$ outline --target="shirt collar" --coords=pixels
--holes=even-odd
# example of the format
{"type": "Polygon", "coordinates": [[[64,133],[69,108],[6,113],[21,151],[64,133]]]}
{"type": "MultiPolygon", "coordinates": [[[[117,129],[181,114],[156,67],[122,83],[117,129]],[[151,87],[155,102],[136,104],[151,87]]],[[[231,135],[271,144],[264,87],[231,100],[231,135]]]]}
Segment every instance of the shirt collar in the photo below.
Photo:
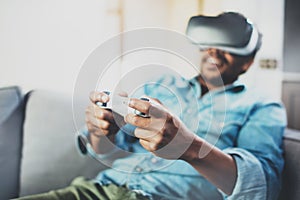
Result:
{"type": "MultiPolygon", "coordinates": [[[[213,91],[209,91],[210,94],[215,93],[230,92],[237,93],[241,92],[245,90],[246,86],[238,80],[233,83],[229,85],[227,85],[223,87],[217,88],[219,89],[214,89],[213,91]]],[[[198,80],[198,76],[195,77],[189,80],[189,84],[191,85],[194,90],[195,94],[200,97],[201,95],[201,89],[200,84],[198,80]]]]}

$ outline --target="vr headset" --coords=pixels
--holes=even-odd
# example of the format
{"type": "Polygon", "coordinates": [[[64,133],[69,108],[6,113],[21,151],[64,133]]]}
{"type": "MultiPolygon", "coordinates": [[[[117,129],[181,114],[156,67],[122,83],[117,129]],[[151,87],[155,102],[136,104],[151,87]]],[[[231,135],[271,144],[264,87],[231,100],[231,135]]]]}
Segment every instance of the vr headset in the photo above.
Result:
{"type": "Polygon", "coordinates": [[[189,22],[187,27],[186,34],[193,44],[198,45],[202,50],[210,48],[215,48],[226,51],[233,54],[244,56],[249,55],[255,51],[258,51],[261,46],[262,40],[262,35],[252,23],[242,15],[237,13],[231,12],[226,12],[214,17],[201,15],[190,18],[189,22]]]}

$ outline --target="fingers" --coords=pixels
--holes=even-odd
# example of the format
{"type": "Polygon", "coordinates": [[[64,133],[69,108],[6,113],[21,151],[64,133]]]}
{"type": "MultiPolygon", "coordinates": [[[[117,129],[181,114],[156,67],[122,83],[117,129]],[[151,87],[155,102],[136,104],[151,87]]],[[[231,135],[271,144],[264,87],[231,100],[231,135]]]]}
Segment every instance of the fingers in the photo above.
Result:
{"type": "Polygon", "coordinates": [[[110,99],[108,94],[104,92],[100,92],[94,91],[90,93],[89,97],[91,101],[95,104],[97,103],[95,102],[107,103],[109,100],[110,99]]]}
{"type": "Polygon", "coordinates": [[[129,114],[125,116],[125,122],[137,127],[142,128],[146,130],[150,130],[156,132],[163,131],[164,128],[167,121],[167,119],[161,118],[156,118],[152,117],[148,118],[141,117],[135,114],[129,114]]]}
{"type": "Polygon", "coordinates": [[[114,122],[114,117],[112,113],[109,109],[105,109],[101,108],[98,106],[94,104],[91,104],[87,107],[86,112],[86,116],[108,121],[110,122],[114,122]]]}
{"type": "Polygon", "coordinates": [[[94,117],[91,117],[87,116],[86,119],[86,123],[92,124],[93,125],[99,128],[104,129],[108,129],[110,124],[110,122],[105,120],[94,117]]]}
{"type": "MultiPolygon", "coordinates": [[[[87,123],[86,122],[87,128],[89,132],[90,133],[97,136],[104,136],[108,134],[109,134],[109,130],[107,129],[99,128],[99,125],[95,125],[94,123],[88,122],[87,123]]],[[[99,122],[98,124],[100,124],[99,122]]]]}
{"type": "Polygon", "coordinates": [[[91,103],[86,110],[86,122],[89,132],[94,134],[95,135],[99,136],[106,135],[110,133],[116,133],[118,129],[118,126],[115,121],[112,112],[109,110],[103,109],[92,103],[91,103]]]}
{"type": "Polygon", "coordinates": [[[111,112],[104,109],[94,108],[96,107],[92,105],[91,107],[90,105],[86,111],[86,123],[89,123],[100,128],[107,129],[109,124],[109,123],[113,122],[113,118],[111,112]]]}
{"type": "Polygon", "coordinates": [[[147,150],[151,152],[154,152],[160,149],[166,145],[167,145],[168,141],[160,134],[154,134],[154,133],[150,131],[144,130],[137,128],[135,131],[135,136],[139,138],[140,139],[139,141],[142,146],[147,150]]]}
{"type": "Polygon", "coordinates": [[[158,102],[160,101],[150,98],[149,97],[150,101],[145,101],[140,99],[132,98],[131,98],[129,102],[129,107],[130,107],[141,112],[146,114],[147,115],[157,118],[166,118],[167,113],[165,108],[158,102]]]}
{"type": "Polygon", "coordinates": [[[129,114],[125,116],[125,121],[137,127],[144,128],[142,129],[152,130],[156,132],[161,131],[165,126],[166,122],[172,120],[172,116],[170,112],[164,107],[156,101],[154,104],[151,98],[149,98],[150,102],[139,99],[132,98],[129,103],[129,107],[130,107],[137,110],[150,116],[150,118],[141,117],[137,115],[133,114],[129,114]]]}
{"type": "Polygon", "coordinates": [[[148,141],[148,142],[153,141],[153,138],[158,136],[158,134],[156,132],[149,130],[138,128],[136,128],[134,132],[135,137],[139,138],[140,139],[148,141]]]}
{"type": "Polygon", "coordinates": [[[154,120],[151,118],[144,118],[132,113],[125,115],[125,122],[129,123],[137,127],[145,128],[149,128],[151,123],[154,120]]]}
{"type": "MultiPolygon", "coordinates": [[[[158,144],[158,142],[154,142],[154,138],[146,137],[148,138],[141,139],[141,137],[139,141],[142,146],[147,150],[151,152],[154,152],[159,149],[158,144]]],[[[146,135],[148,133],[141,133],[146,135]]],[[[135,130],[135,134],[137,134],[136,132],[135,130]]]]}
{"type": "Polygon", "coordinates": [[[120,91],[118,94],[119,96],[124,97],[128,97],[128,93],[124,91],[120,91]]]}
{"type": "Polygon", "coordinates": [[[145,140],[140,139],[140,141],[139,141],[142,146],[147,150],[151,152],[150,146],[150,142],[145,140]]]}

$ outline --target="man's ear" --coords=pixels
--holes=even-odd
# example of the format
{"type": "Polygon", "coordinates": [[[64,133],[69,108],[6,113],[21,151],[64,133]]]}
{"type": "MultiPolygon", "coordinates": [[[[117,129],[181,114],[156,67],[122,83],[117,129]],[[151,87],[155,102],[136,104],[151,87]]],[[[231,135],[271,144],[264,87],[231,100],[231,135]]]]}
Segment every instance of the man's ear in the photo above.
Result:
{"type": "Polygon", "coordinates": [[[254,61],[253,57],[252,59],[251,59],[245,63],[244,64],[242,67],[242,69],[241,74],[245,73],[250,67],[253,63],[254,61]]]}

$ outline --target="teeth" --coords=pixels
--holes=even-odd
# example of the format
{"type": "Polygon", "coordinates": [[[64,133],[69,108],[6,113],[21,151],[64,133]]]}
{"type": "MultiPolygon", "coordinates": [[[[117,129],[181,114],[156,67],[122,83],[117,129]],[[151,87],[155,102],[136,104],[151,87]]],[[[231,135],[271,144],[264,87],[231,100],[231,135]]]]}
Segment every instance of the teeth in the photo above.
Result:
{"type": "Polygon", "coordinates": [[[219,65],[219,62],[215,59],[211,57],[210,56],[207,60],[207,62],[208,62],[215,65],[219,65]]]}

